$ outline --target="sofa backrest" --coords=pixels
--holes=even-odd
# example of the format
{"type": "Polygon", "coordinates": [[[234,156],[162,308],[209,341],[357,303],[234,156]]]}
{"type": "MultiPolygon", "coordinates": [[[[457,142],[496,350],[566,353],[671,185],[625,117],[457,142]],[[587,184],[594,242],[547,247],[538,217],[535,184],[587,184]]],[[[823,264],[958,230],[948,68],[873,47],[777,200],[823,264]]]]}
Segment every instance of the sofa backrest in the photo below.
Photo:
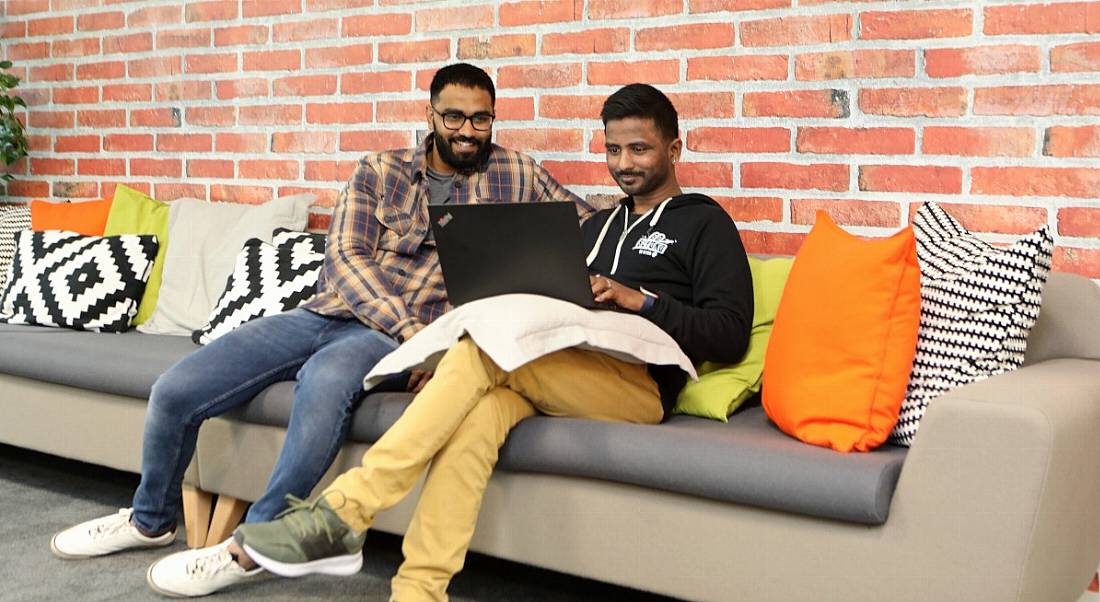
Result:
{"type": "Polygon", "coordinates": [[[1100,286],[1085,277],[1066,273],[1052,272],[1044,288],[1040,315],[1029,337],[1025,361],[1025,365],[1056,358],[1078,358],[1100,360],[1100,286]]]}

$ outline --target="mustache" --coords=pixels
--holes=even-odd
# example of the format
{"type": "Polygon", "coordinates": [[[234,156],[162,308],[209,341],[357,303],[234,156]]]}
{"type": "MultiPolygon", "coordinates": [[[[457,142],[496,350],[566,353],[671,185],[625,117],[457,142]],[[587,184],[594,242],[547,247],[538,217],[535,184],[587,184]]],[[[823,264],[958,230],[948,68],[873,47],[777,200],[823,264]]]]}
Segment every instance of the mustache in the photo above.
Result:
{"type": "Polygon", "coordinates": [[[625,176],[633,176],[640,177],[644,176],[644,173],[635,171],[616,171],[613,175],[617,178],[625,176]]]}

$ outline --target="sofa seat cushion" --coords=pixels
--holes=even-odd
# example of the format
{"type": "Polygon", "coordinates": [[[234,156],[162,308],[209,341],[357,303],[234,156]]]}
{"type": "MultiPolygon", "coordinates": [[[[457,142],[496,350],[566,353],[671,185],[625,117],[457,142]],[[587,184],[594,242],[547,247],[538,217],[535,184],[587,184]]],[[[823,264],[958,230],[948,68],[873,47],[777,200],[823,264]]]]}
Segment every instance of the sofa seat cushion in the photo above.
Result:
{"type": "MultiPolygon", "coordinates": [[[[608,480],[759,507],[864,524],[880,524],[886,521],[892,496],[907,449],[886,444],[870,453],[841,454],[829,449],[804,444],[782,433],[768,421],[760,406],[752,406],[732,415],[727,423],[686,416],[675,416],[661,425],[651,426],[538,416],[522,421],[512,432],[501,453],[498,468],[504,470],[560,474],[608,480]]],[[[348,438],[363,442],[375,442],[400,416],[413,397],[404,393],[379,393],[367,395],[354,415],[348,438]]],[[[273,384],[251,403],[231,412],[230,417],[248,422],[284,427],[289,419],[293,395],[293,382],[273,384]]]]}
{"type": "MultiPolygon", "coordinates": [[[[843,454],[802,443],[781,433],[768,420],[758,405],[733,414],[727,423],[679,415],[660,425],[651,426],[535,416],[515,427],[502,451],[498,467],[503,470],[560,474],[614,481],[782,511],[867,524],[884,523],[906,450],[889,444],[869,453],[843,454]]],[[[129,333],[108,334],[0,324],[0,372],[114,394],[146,399],[156,378],[184,355],[199,348],[186,337],[129,333]]],[[[413,396],[403,393],[375,393],[366,397],[354,415],[348,438],[363,442],[375,442],[400,416],[413,396]]],[[[290,419],[294,382],[280,382],[269,387],[246,405],[230,412],[228,418],[284,428],[290,419]]]]}
{"type": "Polygon", "coordinates": [[[499,466],[515,471],[559,473],[614,481],[765,508],[865,524],[884,524],[906,451],[889,444],[869,453],[842,454],[825,448],[808,445],[783,434],[767,418],[760,406],[752,406],[732,415],[727,423],[687,416],[674,416],[661,425],[638,425],[563,418],[535,417],[524,421],[513,430],[501,454],[499,466]]]}
{"type": "Polygon", "coordinates": [[[8,374],[108,393],[147,399],[156,378],[179,360],[199,347],[186,337],[142,334],[132,330],[124,333],[101,333],[42,327],[0,324],[0,373],[8,374]]]}

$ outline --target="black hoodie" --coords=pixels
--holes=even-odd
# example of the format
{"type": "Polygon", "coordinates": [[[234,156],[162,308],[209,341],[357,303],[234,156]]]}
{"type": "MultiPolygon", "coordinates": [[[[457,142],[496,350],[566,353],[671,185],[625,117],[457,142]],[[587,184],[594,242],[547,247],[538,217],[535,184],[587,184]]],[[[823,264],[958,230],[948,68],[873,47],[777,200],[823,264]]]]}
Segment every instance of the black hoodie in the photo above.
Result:
{"type": "MultiPolygon", "coordinates": [[[[684,194],[672,198],[641,216],[633,214],[633,198],[621,199],[619,207],[597,212],[582,225],[590,272],[606,276],[633,288],[643,288],[658,295],[653,305],[640,313],[669,334],[693,362],[710,361],[728,364],[739,361],[746,351],[754,312],[751,275],[746,254],[734,222],[714,200],[702,194],[684,194]]],[[[650,372],[660,388],[662,401],[667,415],[686,380],[686,375],[676,366],[650,366],[650,372]]]]}

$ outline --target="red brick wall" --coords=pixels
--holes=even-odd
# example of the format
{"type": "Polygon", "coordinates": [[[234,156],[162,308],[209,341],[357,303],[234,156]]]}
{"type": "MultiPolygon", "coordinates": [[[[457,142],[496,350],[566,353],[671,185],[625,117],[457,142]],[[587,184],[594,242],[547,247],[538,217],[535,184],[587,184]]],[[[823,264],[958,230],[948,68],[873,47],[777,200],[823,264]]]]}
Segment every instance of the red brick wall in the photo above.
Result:
{"type": "Polygon", "coordinates": [[[93,197],[110,194],[115,182],[126,182],[165,200],[186,196],[255,203],[300,190],[316,190],[322,199],[314,225],[324,225],[333,198],[363,151],[411,145],[422,124],[426,87],[435,68],[459,58],[487,67],[499,85],[497,142],[531,153],[578,194],[597,195],[616,192],[602,162],[602,128],[596,117],[602,99],[621,84],[645,80],[670,92],[681,113],[687,152],[679,171],[684,185],[719,198],[741,226],[751,251],[793,253],[820,207],[856,233],[880,237],[898,229],[922,200],[940,200],[968,225],[997,243],[1047,223],[1057,232],[1057,268],[1100,277],[1100,1],[987,0],[554,0],[517,2],[364,0],[250,0],[234,1],[6,0],[0,30],[2,52],[23,78],[33,158],[14,169],[20,179],[7,187],[11,197],[93,197]]]}

